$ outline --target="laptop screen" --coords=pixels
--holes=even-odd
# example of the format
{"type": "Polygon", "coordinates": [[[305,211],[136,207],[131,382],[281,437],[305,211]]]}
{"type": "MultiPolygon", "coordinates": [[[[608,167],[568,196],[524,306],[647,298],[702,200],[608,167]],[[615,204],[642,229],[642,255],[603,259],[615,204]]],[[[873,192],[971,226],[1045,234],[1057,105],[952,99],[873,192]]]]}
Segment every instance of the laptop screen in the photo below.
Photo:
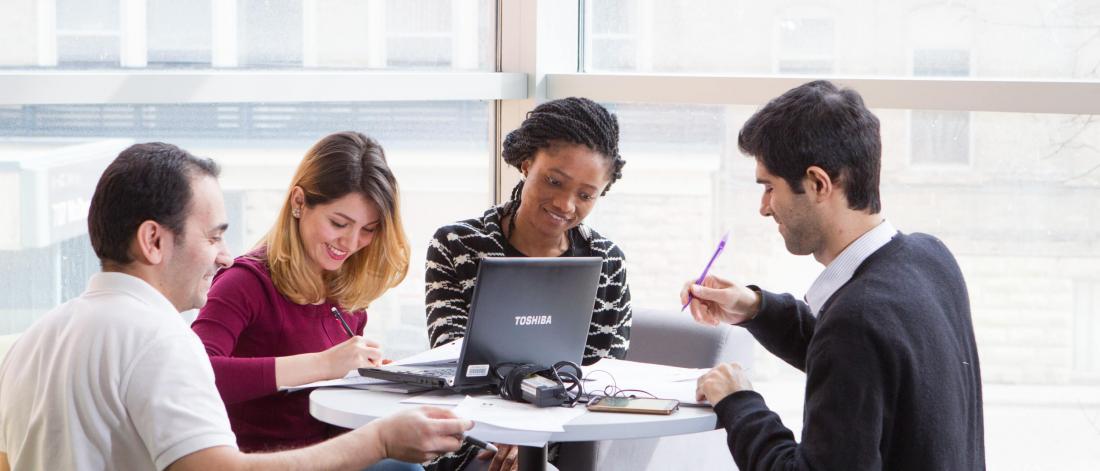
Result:
{"type": "Polygon", "coordinates": [[[570,361],[580,365],[583,356],[601,272],[602,259],[598,257],[517,258],[491,257],[481,260],[467,322],[467,331],[455,378],[455,387],[489,383],[497,365],[531,363],[548,366],[560,361],[570,361]]]}

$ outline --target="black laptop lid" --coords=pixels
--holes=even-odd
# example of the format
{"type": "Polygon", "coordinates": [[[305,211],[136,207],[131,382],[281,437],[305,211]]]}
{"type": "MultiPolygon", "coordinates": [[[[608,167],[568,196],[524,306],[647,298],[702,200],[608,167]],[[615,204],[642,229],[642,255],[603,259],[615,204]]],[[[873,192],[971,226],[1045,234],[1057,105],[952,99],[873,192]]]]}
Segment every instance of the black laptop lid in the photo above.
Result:
{"type": "Polygon", "coordinates": [[[493,369],[500,363],[533,363],[546,366],[565,360],[580,364],[583,356],[601,271],[602,259],[598,257],[517,258],[491,257],[481,260],[468,319],[467,331],[454,382],[455,387],[489,383],[493,369]]]}

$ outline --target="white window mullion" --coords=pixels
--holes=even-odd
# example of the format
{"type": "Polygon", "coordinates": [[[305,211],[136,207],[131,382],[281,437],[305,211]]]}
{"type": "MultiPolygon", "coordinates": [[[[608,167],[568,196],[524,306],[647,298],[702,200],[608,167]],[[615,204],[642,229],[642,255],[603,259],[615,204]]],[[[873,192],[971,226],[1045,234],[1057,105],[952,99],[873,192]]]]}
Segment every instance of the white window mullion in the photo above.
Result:
{"type": "Polygon", "coordinates": [[[211,61],[213,67],[233,68],[239,66],[238,41],[238,0],[213,0],[211,6],[212,22],[211,61]]]}
{"type": "Polygon", "coordinates": [[[302,0],[302,65],[306,68],[318,67],[318,34],[317,32],[318,22],[317,0],[302,0]]]}
{"type": "Polygon", "coordinates": [[[120,0],[120,51],[119,58],[121,67],[130,68],[143,68],[147,66],[148,59],[147,24],[147,7],[146,0],[120,0]]]}
{"type": "Polygon", "coordinates": [[[58,65],[57,28],[57,21],[56,0],[38,0],[36,5],[37,15],[37,56],[36,65],[43,67],[53,67],[58,65]]]}
{"type": "Polygon", "coordinates": [[[386,10],[386,0],[367,0],[367,12],[366,25],[368,38],[367,41],[367,67],[371,69],[381,69],[387,67],[387,33],[386,10]]]}
{"type": "Polygon", "coordinates": [[[451,33],[452,41],[452,68],[459,70],[474,70],[478,68],[479,64],[478,31],[478,21],[480,14],[478,6],[478,0],[455,0],[452,9],[452,29],[451,33]]]}

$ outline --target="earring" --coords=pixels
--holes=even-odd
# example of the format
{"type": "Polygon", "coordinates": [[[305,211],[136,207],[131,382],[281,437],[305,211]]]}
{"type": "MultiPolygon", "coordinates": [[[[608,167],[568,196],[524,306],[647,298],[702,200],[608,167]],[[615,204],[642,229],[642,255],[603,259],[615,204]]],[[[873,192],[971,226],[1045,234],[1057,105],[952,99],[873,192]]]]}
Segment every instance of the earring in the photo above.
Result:
{"type": "Polygon", "coordinates": [[[298,207],[294,207],[292,210],[292,216],[295,218],[300,218],[301,216],[301,209],[298,207]]]}

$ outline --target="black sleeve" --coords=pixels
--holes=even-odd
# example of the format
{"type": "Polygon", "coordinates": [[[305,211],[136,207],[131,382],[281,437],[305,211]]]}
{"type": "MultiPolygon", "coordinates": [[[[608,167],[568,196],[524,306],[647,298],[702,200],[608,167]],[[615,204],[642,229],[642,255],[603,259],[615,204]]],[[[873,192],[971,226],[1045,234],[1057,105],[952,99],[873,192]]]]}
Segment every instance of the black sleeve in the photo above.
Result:
{"type": "Polygon", "coordinates": [[[762,290],[755,286],[749,287],[761,293],[760,310],[755,318],[739,325],[747,329],[763,347],[778,357],[801,371],[806,371],[806,349],[814,335],[814,330],[817,320],[806,303],[797,300],[789,294],[776,294],[762,290]]]}
{"type": "Polygon", "coordinates": [[[425,275],[425,306],[430,346],[433,348],[465,336],[469,300],[461,281],[461,277],[453,264],[454,255],[446,245],[447,228],[442,228],[435,233],[427,252],[425,275]]]}
{"type": "Polygon", "coordinates": [[[625,359],[629,346],[632,317],[631,299],[627,279],[624,254],[618,247],[608,241],[605,245],[593,245],[593,252],[603,257],[603,263],[583,359],[583,365],[589,365],[607,357],[621,359],[625,359]]]}
{"type": "Polygon", "coordinates": [[[883,435],[882,425],[890,390],[890,365],[893,360],[879,335],[862,320],[851,318],[831,319],[828,327],[819,332],[809,355],[803,429],[801,443],[795,441],[792,433],[766,405],[760,395],[752,391],[742,391],[724,398],[715,407],[719,422],[727,431],[727,442],[736,464],[742,471],[757,470],[855,469],[862,470],[882,469],[883,463],[880,449],[883,435]]]}

